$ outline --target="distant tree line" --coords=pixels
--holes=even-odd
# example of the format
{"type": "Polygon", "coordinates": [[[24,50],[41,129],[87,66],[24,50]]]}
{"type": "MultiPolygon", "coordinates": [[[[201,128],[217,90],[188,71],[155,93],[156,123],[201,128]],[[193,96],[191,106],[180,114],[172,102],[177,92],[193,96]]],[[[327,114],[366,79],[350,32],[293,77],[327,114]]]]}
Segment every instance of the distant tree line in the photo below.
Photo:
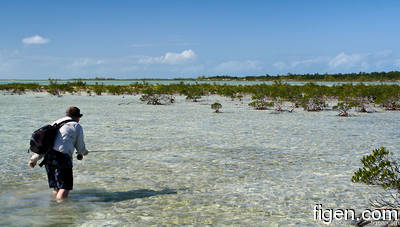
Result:
{"type": "Polygon", "coordinates": [[[197,80],[236,80],[259,81],[272,81],[276,80],[295,81],[361,81],[400,81],[400,71],[392,71],[390,72],[374,72],[368,73],[362,72],[356,73],[322,74],[317,73],[313,74],[293,74],[289,73],[286,75],[279,75],[273,76],[268,74],[261,76],[247,76],[239,77],[224,75],[207,77],[203,76],[199,76],[197,80]]]}
{"type": "Polygon", "coordinates": [[[400,71],[392,71],[388,72],[372,72],[368,73],[364,72],[354,73],[344,73],[330,74],[326,73],[322,74],[318,73],[310,74],[295,74],[289,73],[285,75],[269,75],[269,74],[257,76],[232,76],[226,75],[210,76],[208,77],[204,75],[199,76],[196,78],[183,78],[185,77],[171,79],[161,78],[122,79],[101,77],[89,78],[75,78],[70,80],[76,80],[91,81],[96,80],[100,81],[113,80],[136,81],[153,81],[174,80],[193,81],[212,80],[219,81],[223,80],[254,81],[273,81],[277,80],[288,81],[356,81],[360,82],[369,81],[400,81],[400,71]]]}

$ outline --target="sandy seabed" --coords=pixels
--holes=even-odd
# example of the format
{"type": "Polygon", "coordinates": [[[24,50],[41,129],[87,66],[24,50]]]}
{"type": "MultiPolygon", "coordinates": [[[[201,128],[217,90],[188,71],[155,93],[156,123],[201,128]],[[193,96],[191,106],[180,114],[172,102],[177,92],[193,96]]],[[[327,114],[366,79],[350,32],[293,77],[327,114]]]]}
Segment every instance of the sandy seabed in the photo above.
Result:
{"type": "Polygon", "coordinates": [[[369,114],[353,113],[353,117],[345,118],[337,117],[336,111],[308,112],[296,109],[291,113],[276,114],[272,111],[257,111],[248,107],[249,98],[239,101],[217,96],[207,96],[197,103],[190,102],[179,96],[173,105],[154,106],[141,103],[138,96],[110,96],[65,95],[61,97],[53,97],[46,93],[31,93],[24,95],[0,95],[0,225],[57,224],[82,225],[136,225],[140,226],[181,224],[186,225],[246,225],[250,226],[281,225],[319,225],[323,222],[313,220],[313,208],[316,203],[328,208],[349,208],[361,211],[369,206],[369,199],[376,197],[380,189],[350,182],[351,175],[361,166],[360,157],[383,145],[396,154],[399,147],[400,121],[399,112],[380,112],[369,114]],[[105,152],[93,152],[82,161],[74,160],[74,188],[68,200],[59,205],[54,201],[48,188],[44,168],[30,169],[27,165],[28,158],[27,149],[31,133],[36,129],[63,116],[65,109],[72,105],[80,107],[84,116],[81,120],[88,150],[105,152]],[[221,114],[215,114],[209,106],[218,100],[223,106],[221,114]]]}

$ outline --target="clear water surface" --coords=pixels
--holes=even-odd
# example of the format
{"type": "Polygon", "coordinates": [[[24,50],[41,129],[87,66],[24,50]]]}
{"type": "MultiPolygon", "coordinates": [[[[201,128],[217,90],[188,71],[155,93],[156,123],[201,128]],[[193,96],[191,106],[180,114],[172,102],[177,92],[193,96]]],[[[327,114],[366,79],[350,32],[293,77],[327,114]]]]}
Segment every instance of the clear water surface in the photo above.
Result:
{"type": "Polygon", "coordinates": [[[314,221],[312,210],[316,203],[331,208],[351,208],[359,211],[368,207],[369,198],[373,198],[380,189],[350,182],[351,175],[360,167],[360,158],[379,146],[384,146],[396,153],[399,148],[399,112],[379,112],[371,114],[357,114],[349,118],[339,118],[334,111],[312,113],[296,110],[292,113],[275,114],[271,111],[258,111],[248,108],[249,97],[242,102],[215,96],[204,97],[200,103],[187,102],[183,97],[177,97],[176,104],[161,106],[146,105],[139,102],[139,96],[107,96],[65,95],[61,97],[54,97],[45,93],[22,95],[0,95],[0,226],[15,226],[65,224],[74,226],[115,225],[214,225],[253,226],[299,226],[322,225],[322,221],[314,221]],[[37,128],[63,116],[65,108],[72,105],[80,107],[85,116],[81,120],[88,149],[94,151],[106,151],[90,153],[83,161],[74,160],[74,188],[68,200],[59,204],[55,202],[48,187],[44,168],[29,168],[27,164],[29,156],[26,152],[31,133],[37,128]],[[209,105],[218,100],[223,106],[221,114],[214,114],[209,105]]]}

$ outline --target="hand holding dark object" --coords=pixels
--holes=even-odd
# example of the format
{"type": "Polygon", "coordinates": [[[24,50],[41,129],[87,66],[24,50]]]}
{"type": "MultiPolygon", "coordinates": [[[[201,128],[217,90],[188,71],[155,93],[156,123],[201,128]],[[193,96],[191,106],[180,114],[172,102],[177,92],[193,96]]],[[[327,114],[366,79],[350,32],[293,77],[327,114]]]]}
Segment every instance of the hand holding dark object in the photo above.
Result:
{"type": "Polygon", "coordinates": [[[78,154],[77,157],[78,160],[82,160],[83,159],[83,155],[82,154],[78,154]]]}
{"type": "Polygon", "coordinates": [[[36,164],[36,162],[29,161],[28,165],[32,168],[34,168],[36,164]]]}

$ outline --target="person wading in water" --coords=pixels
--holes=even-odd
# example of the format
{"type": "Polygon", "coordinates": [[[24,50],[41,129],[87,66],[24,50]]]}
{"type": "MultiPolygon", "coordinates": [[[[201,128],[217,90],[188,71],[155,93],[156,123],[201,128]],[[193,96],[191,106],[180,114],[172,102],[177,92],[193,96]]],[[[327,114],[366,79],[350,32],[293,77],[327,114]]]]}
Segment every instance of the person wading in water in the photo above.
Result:
{"type": "Polygon", "coordinates": [[[69,107],[66,112],[66,116],[52,123],[54,124],[58,124],[62,122],[67,121],[58,131],[54,144],[53,149],[44,155],[33,154],[28,163],[31,168],[34,168],[38,160],[44,157],[44,161],[47,174],[49,187],[53,189],[53,193],[56,197],[56,200],[60,201],[68,196],[69,191],[73,189],[73,171],[72,173],[73,164],[72,160],[74,149],[76,149],[78,155],[77,157],[80,161],[83,157],[89,153],[85,146],[83,130],[79,122],[83,114],[80,113],[80,109],[76,107],[69,107]]]}

